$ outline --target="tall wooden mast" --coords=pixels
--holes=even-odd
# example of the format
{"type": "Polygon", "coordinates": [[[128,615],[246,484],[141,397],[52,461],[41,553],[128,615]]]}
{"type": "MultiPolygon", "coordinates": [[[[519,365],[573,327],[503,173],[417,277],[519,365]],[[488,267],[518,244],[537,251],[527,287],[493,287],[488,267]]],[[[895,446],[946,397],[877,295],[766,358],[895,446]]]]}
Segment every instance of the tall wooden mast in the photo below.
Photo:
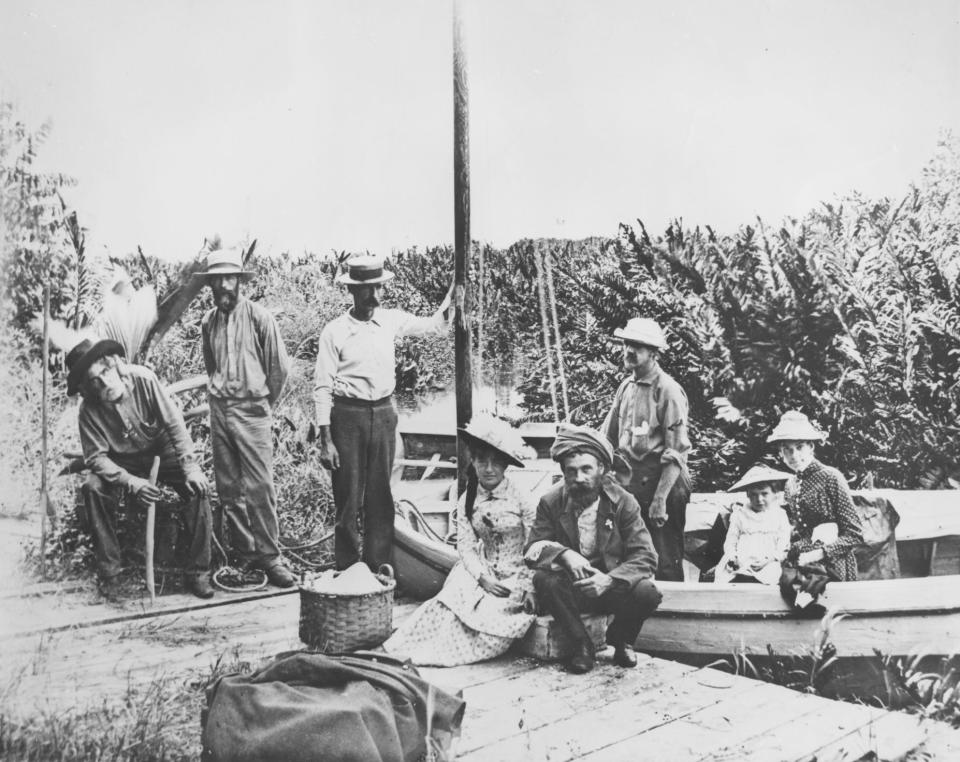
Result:
{"type": "MultiPolygon", "coordinates": [[[[470,227],[469,133],[467,70],[459,3],[455,0],[453,7],[453,73],[454,107],[454,206],[455,228],[455,300],[456,308],[455,331],[455,368],[457,428],[465,426],[472,416],[472,393],[473,389],[471,333],[468,317],[471,300],[468,280],[471,242],[470,227]]],[[[468,459],[465,443],[458,433],[457,451],[459,492],[465,490],[468,459]]]]}

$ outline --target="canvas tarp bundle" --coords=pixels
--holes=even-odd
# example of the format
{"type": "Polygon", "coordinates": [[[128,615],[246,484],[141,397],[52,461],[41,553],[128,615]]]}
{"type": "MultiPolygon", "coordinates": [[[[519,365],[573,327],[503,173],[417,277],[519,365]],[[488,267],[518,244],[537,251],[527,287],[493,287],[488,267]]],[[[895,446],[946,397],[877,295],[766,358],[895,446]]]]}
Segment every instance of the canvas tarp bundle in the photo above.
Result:
{"type": "Polygon", "coordinates": [[[900,520],[899,515],[890,501],[882,496],[866,493],[853,493],[853,501],[861,519],[864,544],[855,550],[859,580],[895,579],[900,577],[900,568],[896,545],[895,530],[900,520]]]}
{"type": "Polygon", "coordinates": [[[324,760],[331,762],[406,762],[410,760],[446,759],[453,739],[459,736],[465,705],[461,698],[441,691],[422,679],[414,668],[382,655],[360,654],[337,656],[298,652],[278,656],[272,663],[254,674],[224,676],[209,689],[203,720],[203,759],[208,761],[293,762],[324,760]],[[433,709],[430,720],[431,748],[439,755],[427,756],[428,705],[433,709]]]}

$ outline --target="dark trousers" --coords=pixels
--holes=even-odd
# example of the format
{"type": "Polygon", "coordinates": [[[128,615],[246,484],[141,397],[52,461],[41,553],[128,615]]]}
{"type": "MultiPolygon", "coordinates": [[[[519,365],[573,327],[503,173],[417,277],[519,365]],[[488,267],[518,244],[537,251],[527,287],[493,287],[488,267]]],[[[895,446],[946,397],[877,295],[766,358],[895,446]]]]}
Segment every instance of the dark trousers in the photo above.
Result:
{"type": "Polygon", "coordinates": [[[629,587],[616,581],[614,587],[598,598],[587,597],[578,591],[567,572],[539,570],[534,575],[533,582],[539,605],[553,617],[564,631],[577,643],[592,652],[593,648],[591,639],[580,617],[581,613],[613,614],[614,619],[607,629],[606,638],[608,644],[633,646],[645,619],[657,609],[663,597],[651,579],[640,580],[629,587]]]}
{"type": "MultiPolygon", "coordinates": [[[[99,574],[104,578],[116,576],[122,570],[122,555],[116,531],[116,515],[119,506],[118,493],[120,488],[112,486],[91,472],[82,488],[85,515],[84,522],[92,537],[99,574]]],[[[184,483],[185,478],[177,460],[162,459],[158,483],[166,484],[176,491],[181,498],[181,515],[185,530],[184,537],[188,544],[184,572],[188,574],[203,574],[209,571],[211,559],[212,518],[209,500],[191,494],[184,483]]],[[[152,456],[146,456],[141,460],[117,462],[132,474],[144,478],[148,477],[152,456]]]]}
{"type": "Polygon", "coordinates": [[[362,560],[376,572],[382,564],[390,563],[394,533],[394,505],[390,482],[396,444],[397,413],[391,398],[371,402],[335,397],[331,415],[331,437],[339,455],[339,468],[331,473],[336,513],[335,540],[335,561],[337,569],[343,569],[360,560],[362,547],[362,560]]]}
{"type": "Polygon", "coordinates": [[[280,562],[279,530],[273,474],[272,412],[267,399],[228,400],[209,396],[213,465],[219,498],[229,530],[232,548],[240,560],[267,569],[280,562]]]}
{"type": "Polygon", "coordinates": [[[686,514],[686,507],[690,497],[690,490],[685,478],[681,473],[668,495],[666,503],[668,517],[666,523],[661,527],[657,527],[650,521],[649,508],[658,485],[662,469],[658,458],[651,458],[639,463],[632,461],[633,472],[630,486],[630,490],[640,505],[642,517],[650,533],[658,558],[657,580],[683,581],[684,533],[686,514]]]}

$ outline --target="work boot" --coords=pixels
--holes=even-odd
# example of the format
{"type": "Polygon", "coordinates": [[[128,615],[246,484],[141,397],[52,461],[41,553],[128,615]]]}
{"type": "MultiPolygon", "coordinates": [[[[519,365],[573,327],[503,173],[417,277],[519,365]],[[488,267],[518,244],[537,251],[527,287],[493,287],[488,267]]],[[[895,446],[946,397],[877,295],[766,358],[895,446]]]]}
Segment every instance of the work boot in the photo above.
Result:
{"type": "Polygon", "coordinates": [[[594,667],[595,662],[594,651],[591,644],[579,644],[575,646],[573,654],[567,662],[567,670],[574,674],[584,674],[590,672],[594,667]]]}
{"type": "Polygon", "coordinates": [[[288,588],[296,585],[296,579],[291,571],[282,564],[277,563],[264,570],[267,575],[270,584],[280,588],[288,588]]]}
{"type": "Polygon", "coordinates": [[[106,602],[114,604],[119,603],[121,599],[121,592],[120,588],[119,575],[101,576],[98,580],[98,591],[100,595],[106,602]]]}
{"type": "Polygon", "coordinates": [[[617,644],[615,642],[614,647],[613,663],[623,668],[634,668],[637,664],[637,659],[633,649],[629,646],[623,643],[617,644]]]}
{"type": "Polygon", "coordinates": [[[209,576],[206,572],[199,574],[191,574],[185,575],[184,584],[186,590],[201,599],[211,599],[214,595],[214,591],[210,585],[209,576]]]}

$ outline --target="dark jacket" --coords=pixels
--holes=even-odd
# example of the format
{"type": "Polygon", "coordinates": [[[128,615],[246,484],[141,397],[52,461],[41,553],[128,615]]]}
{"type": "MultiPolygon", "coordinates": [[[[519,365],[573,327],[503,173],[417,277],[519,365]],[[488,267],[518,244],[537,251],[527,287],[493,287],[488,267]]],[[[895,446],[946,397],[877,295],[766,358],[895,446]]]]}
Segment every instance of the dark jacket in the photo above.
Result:
{"type": "MultiPolygon", "coordinates": [[[[632,585],[641,580],[654,577],[659,560],[635,498],[613,482],[605,479],[601,491],[597,515],[597,553],[601,559],[602,570],[615,579],[632,585]]],[[[535,521],[528,538],[525,550],[529,550],[534,543],[546,541],[533,558],[527,554],[526,563],[534,569],[553,569],[555,560],[565,549],[579,550],[579,536],[576,514],[569,499],[565,484],[561,481],[542,496],[539,502],[535,521]]]]}

